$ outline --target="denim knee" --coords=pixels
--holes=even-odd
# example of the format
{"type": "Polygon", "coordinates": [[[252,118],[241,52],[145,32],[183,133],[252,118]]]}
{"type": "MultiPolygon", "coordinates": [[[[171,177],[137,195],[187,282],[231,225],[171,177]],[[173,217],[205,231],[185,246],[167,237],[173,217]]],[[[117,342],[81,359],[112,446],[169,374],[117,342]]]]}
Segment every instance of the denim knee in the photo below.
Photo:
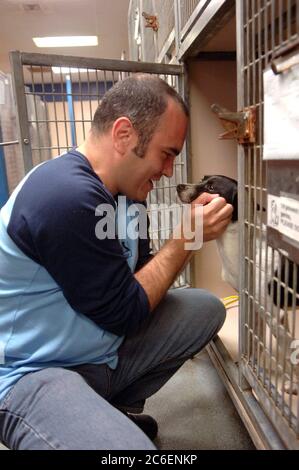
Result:
{"type": "Polygon", "coordinates": [[[223,303],[222,302],[218,297],[206,290],[201,289],[197,289],[201,291],[201,295],[206,297],[209,311],[210,311],[211,317],[215,325],[215,330],[216,328],[217,332],[220,330],[224,323],[226,318],[226,310],[223,303]]]}
{"type": "Polygon", "coordinates": [[[213,294],[206,290],[195,288],[191,288],[180,291],[181,300],[184,304],[184,313],[185,321],[190,324],[195,331],[199,331],[207,327],[216,334],[221,329],[226,317],[226,310],[222,302],[213,294]]]}

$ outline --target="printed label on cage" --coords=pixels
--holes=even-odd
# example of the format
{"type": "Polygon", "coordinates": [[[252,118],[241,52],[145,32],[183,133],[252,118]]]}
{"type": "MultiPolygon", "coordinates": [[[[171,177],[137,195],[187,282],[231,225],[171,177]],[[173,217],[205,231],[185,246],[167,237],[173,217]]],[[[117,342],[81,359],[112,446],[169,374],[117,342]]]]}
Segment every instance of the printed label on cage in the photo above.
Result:
{"type": "Polygon", "coordinates": [[[277,230],[281,233],[294,240],[299,243],[299,200],[288,197],[283,196],[279,197],[272,195],[268,195],[268,212],[267,210],[268,218],[267,223],[269,227],[277,230]]]}
{"type": "Polygon", "coordinates": [[[273,159],[277,160],[286,159],[299,159],[299,108],[298,104],[299,94],[299,66],[294,66],[284,73],[275,75],[271,69],[265,71],[263,76],[264,84],[264,146],[263,159],[273,159]]]}

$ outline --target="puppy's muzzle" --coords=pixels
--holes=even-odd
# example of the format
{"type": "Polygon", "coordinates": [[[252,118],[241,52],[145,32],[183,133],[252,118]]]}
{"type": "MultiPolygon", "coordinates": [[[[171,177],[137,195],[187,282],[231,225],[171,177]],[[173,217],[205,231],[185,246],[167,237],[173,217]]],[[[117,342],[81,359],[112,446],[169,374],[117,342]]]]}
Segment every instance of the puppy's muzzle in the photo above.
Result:
{"type": "Polygon", "coordinates": [[[200,192],[198,190],[198,185],[196,184],[178,184],[176,188],[179,199],[184,203],[190,203],[199,196],[200,192]]]}

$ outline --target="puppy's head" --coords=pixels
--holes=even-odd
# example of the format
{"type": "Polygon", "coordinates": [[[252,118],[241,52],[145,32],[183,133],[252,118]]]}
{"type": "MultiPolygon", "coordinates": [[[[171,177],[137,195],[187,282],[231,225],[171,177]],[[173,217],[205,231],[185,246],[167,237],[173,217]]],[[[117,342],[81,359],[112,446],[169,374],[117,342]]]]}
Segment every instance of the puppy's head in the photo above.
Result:
{"type": "Polygon", "coordinates": [[[228,203],[233,205],[234,211],[233,209],[232,221],[236,221],[238,218],[238,210],[237,187],[237,181],[233,179],[226,176],[220,175],[208,175],[203,178],[199,183],[195,184],[181,184],[177,185],[177,190],[178,196],[182,202],[187,203],[191,203],[195,199],[201,194],[205,192],[212,194],[218,194],[225,199],[228,203]]]}

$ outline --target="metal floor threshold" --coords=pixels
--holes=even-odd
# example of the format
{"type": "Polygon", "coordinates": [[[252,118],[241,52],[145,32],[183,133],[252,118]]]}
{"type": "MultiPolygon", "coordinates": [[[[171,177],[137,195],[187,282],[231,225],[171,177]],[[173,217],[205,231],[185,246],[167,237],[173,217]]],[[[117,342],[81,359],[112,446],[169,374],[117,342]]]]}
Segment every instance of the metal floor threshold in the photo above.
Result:
{"type": "Polygon", "coordinates": [[[253,442],[258,450],[286,450],[285,446],[250,389],[245,391],[241,390],[239,386],[239,372],[238,365],[234,363],[220,338],[218,336],[208,344],[206,349],[228,392],[253,442]]]}

